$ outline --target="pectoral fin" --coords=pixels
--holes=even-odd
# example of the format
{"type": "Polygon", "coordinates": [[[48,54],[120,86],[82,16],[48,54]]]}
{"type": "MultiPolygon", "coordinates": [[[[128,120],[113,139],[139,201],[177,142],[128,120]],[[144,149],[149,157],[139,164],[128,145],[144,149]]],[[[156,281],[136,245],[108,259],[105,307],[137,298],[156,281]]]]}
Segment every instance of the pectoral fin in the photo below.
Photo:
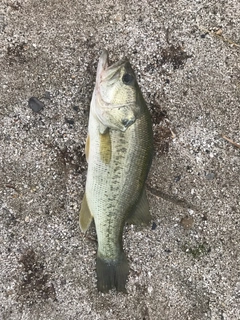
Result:
{"type": "Polygon", "coordinates": [[[90,225],[93,218],[89,209],[86,197],[86,194],[84,194],[84,195],[81,206],[79,218],[80,228],[83,231],[81,232],[86,232],[88,229],[90,225]]]}
{"type": "Polygon", "coordinates": [[[137,204],[134,211],[129,215],[127,222],[130,224],[134,224],[138,225],[143,224],[148,224],[151,220],[151,216],[149,210],[149,205],[145,190],[144,188],[142,195],[137,204]]]}
{"type": "Polygon", "coordinates": [[[109,128],[104,134],[100,134],[100,155],[101,159],[105,164],[109,164],[111,159],[111,139],[109,131],[109,128]]]}
{"type": "Polygon", "coordinates": [[[108,127],[103,124],[104,123],[99,122],[99,130],[100,134],[104,134],[108,131],[108,127]]]}

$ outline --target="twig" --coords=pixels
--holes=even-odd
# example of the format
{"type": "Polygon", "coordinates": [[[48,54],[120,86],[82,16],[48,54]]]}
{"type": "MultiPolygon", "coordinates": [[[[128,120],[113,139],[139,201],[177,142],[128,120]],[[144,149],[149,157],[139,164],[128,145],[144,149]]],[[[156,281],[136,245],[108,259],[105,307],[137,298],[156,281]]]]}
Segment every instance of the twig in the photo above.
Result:
{"type": "Polygon", "coordinates": [[[226,38],[223,36],[217,31],[216,32],[212,31],[209,30],[203,27],[199,26],[199,30],[212,35],[216,37],[217,37],[225,42],[227,42],[227,43],[237,47],[240,47],[240,45],[234,42],[230,39],[226,38]]]}
{"type": "Polygon", "coordinates": [[[172,135],[171,137],[173,140],[176,136],[172,129],[170,128],[169,128],[172,135]]]}
{"type": "Polygon", "coordinates": [[[224,135],[222,135],[222,138],[226,140],[238,148],[240,148],[240,144],[237,143],[230,139],[224,135]]]}
{"type": "Polygon", "coordinates": [[[174,196],[172,196],[160,190],[150,186],[149,184],[146,184],[146,187],[148,191],[157,197],[164,199],[166,201],[176,204],[176,205],[181,207],[190,209],[194,210],[198,209],[195,206],[190,203],[189,203],[184,199],[180,199],[174,196]]]}
{"type": "Polygon", "coordinates": [[[9,184],[5,184],[5,187],[10,188],[16,190],[16,187],[13,185],[9,184]]]}

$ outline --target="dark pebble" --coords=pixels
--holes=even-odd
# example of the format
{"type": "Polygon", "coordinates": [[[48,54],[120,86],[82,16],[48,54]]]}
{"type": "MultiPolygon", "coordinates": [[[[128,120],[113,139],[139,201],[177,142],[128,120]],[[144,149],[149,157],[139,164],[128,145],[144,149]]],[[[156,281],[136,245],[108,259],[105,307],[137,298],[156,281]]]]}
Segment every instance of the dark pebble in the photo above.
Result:
{"type": "Polygon", "coordinates": [[[174,180],[176,182],[180,181],[181,177],[181,175],[179,175],[175,177],[174,180]]]}
{"type": "Polygon", "coordinates": [[[168,249],[163,250],[167,253],[171,253],[171,251],[172,250],[168,249]]]}
{"type": "Polygon", "coordinates": [[[157,226],[157,225],[154,221],[151,228],[153,230],[155,230],[157,226]]]}
{"type": "Polygon", "coordinates": [[[46,91],[44,95],[45,99],[50,99],[51,97],[51,95],[49,91],[46,91]]]}
{"type": "Polygon", "coordinates": [[[34,112],[38,112],[44,107],[44,103],[39,100],[35,97],[31,97],[28,102],[28,105],[34,112]]]}
{"type": "Polygon", "coordinates": [[[74,119],[71,119],[65,118],[66,123],[70,124],[71,125],[75,124],[74,123],[74,119]]]}
{"type": "Polygon", "coordinates": [[[73,106],[73,110],[77,112],[79,111],[79,107],[77,106],[73,106]]]}

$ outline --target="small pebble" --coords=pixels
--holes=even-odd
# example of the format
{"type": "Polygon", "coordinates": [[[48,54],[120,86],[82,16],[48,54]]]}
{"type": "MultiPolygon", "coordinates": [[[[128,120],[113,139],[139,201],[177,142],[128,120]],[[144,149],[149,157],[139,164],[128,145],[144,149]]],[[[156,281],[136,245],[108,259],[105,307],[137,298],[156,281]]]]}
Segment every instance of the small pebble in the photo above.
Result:
{"type": "Polygon", "coordinates": [[[171,251],[172,250],[168,249],[163,250],[167,253],[171,253],[171,251]]]}
{"type": "Polygon", "coordinates": [[[153,230],[155,230],[157,226],[157,225],[154,221],[151,228],[153,230]]]}
{"type": "Polygon", "coordinates": [[[71,125],[75,124],[74,123],[74,119],[71,119],[65,118],[66,123],[70,124],[71,125]]]}
{"type": "Polygon", "coordinates": [[[185,217],[183,218],[182,218],[180,222],[181,226],[183,226],[183,228],[187,230],[187,229],[191,229],[193,225],[194,221],[195,220],[191,217],[185,217]]]}
{"type": "Polygon", "coordinates": [[[77,112],[79,111],[79,107],[77,106],[73,106],[73,110],[77,112]]]}
{"type": "Polygon", "coordinates": [[[51,95],[49,91],[46,91],[44,95],[45,99],[50,99],[51,97],[51,95]]]}
{"type": "Polygon", "coordinates": [[[34,112],[38,112],[44,107],[44,103],[39,100],[35,97],[31,97],[28,102],[28,105],[34,112]]]}
{"type": "Polygon", "coordinates": [[[181,179],[181,175],[179,175],[175,177],[174,180],[176,182],[180,181],[181,179]]]}
{"type": "Polygon", "coordinates": [[[215,177],[215,173],[209,172],[211,173],[207,173],[206,175],[206,179],[209,180],[213,180],[215,177]]]}

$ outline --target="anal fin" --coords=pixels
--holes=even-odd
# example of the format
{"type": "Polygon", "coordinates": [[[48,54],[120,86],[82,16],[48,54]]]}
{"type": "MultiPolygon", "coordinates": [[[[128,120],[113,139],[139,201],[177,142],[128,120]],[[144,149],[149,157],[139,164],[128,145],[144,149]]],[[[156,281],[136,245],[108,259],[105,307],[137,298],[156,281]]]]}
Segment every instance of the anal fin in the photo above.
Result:
{"type": "Polygon", "coordinates": [[[86,232],[88,229],[90,225],[93,218],[89,209],[86,197],[86,194],[84,194],[84,195],[81,206],[79,218],[80,228],[83,231],[81,232],[86,232]]]}
{"type": "Polygon", "coordinates": [[[151,220],[151,216],[149,210],[149,205],[147,197],[145,187],[142,194],[142,195],[134,209],[130,214],[127,220],[128,223],[130,224],[134,224],[138,225],[143,224],[148,224],[151,220]]]}

